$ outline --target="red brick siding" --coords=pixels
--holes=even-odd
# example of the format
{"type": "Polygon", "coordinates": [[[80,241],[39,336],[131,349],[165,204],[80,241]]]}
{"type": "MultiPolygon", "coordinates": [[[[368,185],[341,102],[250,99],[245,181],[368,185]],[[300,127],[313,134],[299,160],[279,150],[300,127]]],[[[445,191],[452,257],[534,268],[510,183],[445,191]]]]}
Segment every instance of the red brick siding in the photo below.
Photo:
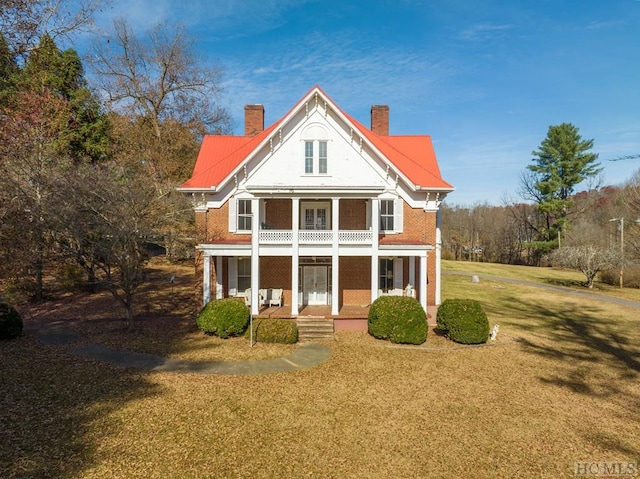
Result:
{"type": "Polygon", "coordinates": [[[262,257],[260,260],[260,280],[259,282],[260,288],[283,288],[283,305],[291,306],[291,298],[292,290],[291,285],[292,265],[292,261],[290,257],[262,257]]]}
{"type": "Polygon", "coordinates": [[[340,201],[339,210],[339,227],[343,230],[366,230],[367,228],[366,221],[367,201],[363,199],[344,199],[340,201]]]}
{"type": "Polygon", "coordinates": [[[267,199],[265,209],[266,223],[270,229],[277,229],[288,230],[292,229],[292,200],[288,199],[267,199]]]}
{"type": "Polygon", "coordinates": [[[340,291],[338,297],[341,305],[369,305],[371,301],[370,283],[371,285],[371,259],[368,257],[340,257],[339,281],[340,291]]]}

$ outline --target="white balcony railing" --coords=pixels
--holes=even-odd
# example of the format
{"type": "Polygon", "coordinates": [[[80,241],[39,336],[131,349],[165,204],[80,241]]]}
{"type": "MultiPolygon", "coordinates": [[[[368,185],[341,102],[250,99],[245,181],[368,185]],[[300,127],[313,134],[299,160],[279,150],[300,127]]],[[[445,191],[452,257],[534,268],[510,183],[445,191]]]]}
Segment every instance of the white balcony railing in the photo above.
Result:
{"type": "MultiPolygon", "coordinates": [[[[298,234],[298,240],[299,244],[331,244],[333,241],[333,231],[329,230],[300,230],[298,234]]],[[[259,244],[276,244],[287,245],[293,243],[293,232],[290,230],[259,230],[259,244]]],[[[367,230],[343,230],[338,232],[338,240],[339,244],[371,244],[373,236],[371,231],[367,230]]]]}
{"type": "Polygon", "coordinates": [[[293,240],[293,232],[290,230],[260,230],[259,233],[259,244],[292,244],[293,240]]]}
{"type": "Polygon", "coordinates": [[[300,230],[299,233],[299,244],[331,244],[333,240],[333,231],[327,230],[300,230]]]}

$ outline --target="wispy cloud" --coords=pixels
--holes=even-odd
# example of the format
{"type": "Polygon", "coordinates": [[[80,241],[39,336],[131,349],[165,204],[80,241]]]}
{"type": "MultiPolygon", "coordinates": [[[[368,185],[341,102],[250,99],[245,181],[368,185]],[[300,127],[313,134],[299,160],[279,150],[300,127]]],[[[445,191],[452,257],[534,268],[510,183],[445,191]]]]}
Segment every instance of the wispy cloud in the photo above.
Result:
{"type": "Polygon", "coordinates": [[[510,24],[476,24],[462,31],[459,36],[463,40],[476,42],[488,40],[500,35],[505,32],[514,29],[516,25],[510,24]]]}
{"type": "Polygon", "coordinates": [[[363,40],[346,33],[339,38],[328,38],[316,33],[311,33],[288,45],[280,44],[270,45],[269,49],[279,54],[266,58],[262,55],[251,55],[240,60],[232,60],[227,66],[226,96],[250,102],[268,102],[270,108],[283,115],[299,98],[290,96],[294,93],[300,96],[315,84],[319,84],[344,109],[354,114],[374,103],[389,103],[398,108],[414,108],[417,101],[431,97],[433,105],[441,104],[447,96],[445,85],[447,80],[452,74],[452,67],[447,61],[430,55],[418,49],[402,48],[385,45],[372,45],[362,49],[363,40]],[[283,78],[287,80],[283,89],[283,78]]]}

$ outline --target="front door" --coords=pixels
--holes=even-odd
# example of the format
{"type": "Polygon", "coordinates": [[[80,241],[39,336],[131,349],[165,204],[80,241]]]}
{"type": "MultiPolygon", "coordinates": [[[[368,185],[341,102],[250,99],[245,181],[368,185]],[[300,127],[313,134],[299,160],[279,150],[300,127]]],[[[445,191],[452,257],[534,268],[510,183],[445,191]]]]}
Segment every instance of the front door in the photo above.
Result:
{"type": "Polygon", "coordinates": [[[327,292],[328,290],[327,286],[328,270],[328,266],[303,266],[303,304],[308,305],[326,305],[328,296],[327,292]]]}

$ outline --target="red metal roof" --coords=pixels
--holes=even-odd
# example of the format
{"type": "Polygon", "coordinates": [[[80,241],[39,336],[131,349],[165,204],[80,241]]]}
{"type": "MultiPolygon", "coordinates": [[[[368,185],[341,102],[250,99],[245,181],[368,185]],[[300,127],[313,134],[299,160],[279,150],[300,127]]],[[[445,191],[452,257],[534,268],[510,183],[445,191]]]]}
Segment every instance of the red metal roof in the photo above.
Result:
{"type": "Polygon", "coordinates": [[[309,91],[284,117],[254,137],[209,135],[204,137],[192,176],[181,187],[187,189],[207,189],[219,186],[276,128],[293,111],[315,90],[324,96],[391,164],[415,186],[449,190],[454,188],[442,179],[430,136],[426,135],[404,136],[381,136],[377,135],[337,107],[317,85],[309,91]]]}

